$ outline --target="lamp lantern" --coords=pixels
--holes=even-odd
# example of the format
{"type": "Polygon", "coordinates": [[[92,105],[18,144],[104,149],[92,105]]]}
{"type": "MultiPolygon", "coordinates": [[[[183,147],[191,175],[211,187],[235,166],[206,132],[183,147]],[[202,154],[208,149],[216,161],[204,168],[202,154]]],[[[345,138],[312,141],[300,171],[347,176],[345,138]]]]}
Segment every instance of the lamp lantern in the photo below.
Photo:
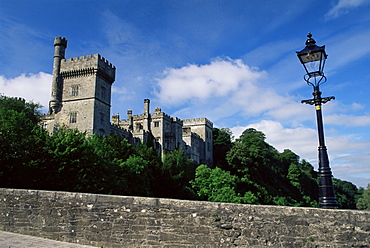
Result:
{"type": "Polygon", "coordinates": [[[305,76],[305,81],[312,85],[312,83],[308,81],[312,78],[315,78],[315,82],[315,83],[320,84],[321,80],[325,78],[323,70],[324,70],[325,62],[327,58],[327,55],[325,51],[325,46],[317,46],[316,41],[312,38],[312,34],[308,33],[307,37],[306,46],[303,50],[296,52],[298,57],[304,68],[307,74],[305,76]],[[318,81],[316,78],[319,77],[318,81]]]}

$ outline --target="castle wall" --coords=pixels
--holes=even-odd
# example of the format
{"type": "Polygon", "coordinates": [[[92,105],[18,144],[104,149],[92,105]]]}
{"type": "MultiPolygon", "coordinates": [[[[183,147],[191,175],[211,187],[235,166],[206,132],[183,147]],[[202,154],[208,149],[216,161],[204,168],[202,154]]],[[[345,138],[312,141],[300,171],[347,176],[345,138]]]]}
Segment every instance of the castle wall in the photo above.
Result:
{"type": "Polygon", "coordinates": [[[370,241],[370,211],[306,208],[209,202],[168,199],[61,192],[14,189],[0,189],[0,230],[77,243],[107,248],[134,247],[255,247],[369,247],[370,241]]]}
{"type": "Polygon", "coordinates": [[[201,163],[205,163],[211,166],[212,166],[213,162],[213,134],[212,136],[213,123],[206,118],[197,118],[193,119],[189,119],[183,120],[183,126],[186,127],[191,128],[191,132],[195,133],[200,136],[200,137],[203,141],[203,145],[200,146],[200,152],[199,150],[201,163]]]}
{"type": "Polygon", "coordinates": [[[183,133],[183,134],[182,138],[185,144],[185,148],[184,150],[185,154],[195,162],[200,165],[203,161],[201,155],[203,150],[204,142],[202,138],[197,134],[193,132],[192,131],[190,127],[184,127],[183,129],[182,127],[183,133]]]}

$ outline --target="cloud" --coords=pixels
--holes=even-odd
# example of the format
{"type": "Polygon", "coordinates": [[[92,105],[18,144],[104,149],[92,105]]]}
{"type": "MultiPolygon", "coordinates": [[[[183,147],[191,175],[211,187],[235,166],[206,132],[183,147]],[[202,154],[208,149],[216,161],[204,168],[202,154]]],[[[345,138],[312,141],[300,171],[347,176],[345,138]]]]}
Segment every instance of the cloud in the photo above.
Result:
{"type": "Polygon", "coordinates": [[[336,114],[334,115],[329,115],[325,117],[325,123],[333,125],[340,125],[348,127],[363,126],[369,126],[370,124],[370,115],[357,116],[340,114],[336,114]]]}
{"type": "Polygon", "coordinates": [[[339,0],[337,4],[329,10],[327,14],[326,15],[327,18],[336,18],[340,16],[341,15],[348,13],[350,10],[369,3],[368,0],[339,0]]]}
{"type": "Polygon", "coordinates": [[[202,65],[197,65],[191,64],[181,68],[175,69],[177,68],[166,69],[162,78],[158,79],[158,84],[159,90],[156,94],[162,103],[167,104],[182,104],[186,101],[193,99],[206,99],[212,97],[228,96],[228,94],[237,92],[244,85],[248,85],[250,88],[250,92],[256,91],[255,82],[261,78],[264,74],[264,73],[251,68],[243,63],[242,60],[233,60],[229,58],[218,58],[213,60],[210,64],[202,65]]]}
{"type": "Polygon", "coordinates": [[[16,97],[21,97],[29,101],[33,101],[42,105],[43,105],[45,109],[48,105],[48,101],[50,100],[52,75],[42,72],[35,74],[23,74],[15,78],[8,79],[0,74],[0,93],[1,93],[7,96],[16,97]]]}

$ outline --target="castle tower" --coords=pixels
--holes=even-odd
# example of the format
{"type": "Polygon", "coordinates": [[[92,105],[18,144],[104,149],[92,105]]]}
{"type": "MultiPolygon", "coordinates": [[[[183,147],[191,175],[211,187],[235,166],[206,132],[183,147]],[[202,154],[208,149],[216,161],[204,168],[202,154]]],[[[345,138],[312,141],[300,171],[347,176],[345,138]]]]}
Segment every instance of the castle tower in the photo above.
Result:
{"type": "Polygon", "coordinates": [[[127,112],[128,128],[129,131],[133,131],[133,123],[132,110],[128,110],[127,112]]]}
{"type": "Polygon", "coordinates": [[[58,113],[60,110],[62,106],[62,95],[63,83],[60,77],[60,70],[62,58],[63,60],[65,56],[65,50],[67,46],[67,39],[62,37],[56,37],[54,40],[54,56],[53,69],[52,88],[51,99],[49,103],[49,113],[58,113]]]}
{"type": "Polygon", "coordinates": [[[150,131],[150,100],[148,99],[144,99],[144,112],[143,129],[146,131],[150,131]]]}
{"type": "MultiPolygon", "coordinates": [[[[213,127],[213,123],[206,118],[197,118],[195,119],[189,119],[183,120],[183,128],[190,128],[191,132],[198,135],[197,136],[201,139],[203,144],[200,146],[202,147],[199,152],[200,153],[199,158],[201,163],[204,163],[210,166],[214,165],[213,164],[213,136],[212,131],[213,127]]],[[[187,146],[188,145],[192,146],[192,144],[188,142],[187,146]]]]}
{"type": "Polygon", "coordinates": [[[115,72],[116,68],[106,60],[99,54],[78,57],[61,61],[61,70],[60,74],[63,81],[63,96],[62,101],[63,105],[60,118],[60,122],[66,125],[70,128],[76,128],[81,131],[85,131],[90,134],[94,133],[103,134],[109,134],[110,130],[110,116],[111,88],[115,78],[115,72]]]}
{"type": "Polygon", "coordinates": [[[64,54],[66,46],[66,39],[57,37],[54,42],[55,47],[53,77],[52,92],[53,90],[49,113],[44,119],[44,124],[49,132],[53,132],[57,128],[65,126],[71,129],[77,129],[88,134],[96,133],[101,134],[109,134],[111,126],[110,121],[110,116],[111,88],[114,81],[116,68],[99,54],[77,57],[68,59],[64,59],[64,54]]]}

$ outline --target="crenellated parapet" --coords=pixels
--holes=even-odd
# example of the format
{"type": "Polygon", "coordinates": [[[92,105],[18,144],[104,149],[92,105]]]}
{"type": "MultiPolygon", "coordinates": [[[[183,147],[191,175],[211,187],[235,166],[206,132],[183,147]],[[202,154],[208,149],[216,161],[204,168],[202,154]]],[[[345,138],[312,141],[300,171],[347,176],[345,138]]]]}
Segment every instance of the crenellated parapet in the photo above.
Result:
{"type": "Polygon", "coordinates": [[[213,128],[213,123],[211,121],[206,118],[195,118],[191,119],[187,119],[183,120],[183,124],[187,126],[200,125],[205,125],[211,128],[213,128]]]}
{"type": "Polygon", "coordinates": [[[64,46],[66,49],[67,45],[67,39],[64,37],[55,37],[54,40],[54,46],[64,46]]]}
{"type": "Polygon", "coordinates": [[[81,77],[96,74],[106,79],[111,83],[113,83],[115,79],[115,75],[116,67],[112,65],[112,64],[99,54],[89,55],[65,59],[61,61],[61,73],[62,77],[72,78],[73,77],[81,77]]]}
{"type": "Polygon", "coordinates": [[[110,127],[110,132],[113,133],[119,134],[122,138],[124,138],[128,140],[131,140],[132,138],[132,133],[128,130],[125,128],[124,127],[113,124],[111,124],[110,127]]]}

